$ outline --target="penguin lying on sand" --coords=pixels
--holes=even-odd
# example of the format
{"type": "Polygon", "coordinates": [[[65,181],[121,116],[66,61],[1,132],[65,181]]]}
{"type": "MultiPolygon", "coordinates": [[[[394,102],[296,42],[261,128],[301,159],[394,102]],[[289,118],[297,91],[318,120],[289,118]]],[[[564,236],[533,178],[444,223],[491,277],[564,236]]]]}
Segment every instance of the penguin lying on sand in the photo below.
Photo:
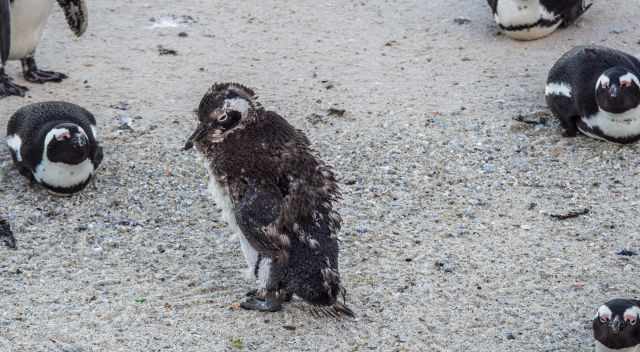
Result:
{"type": "MultiPolygon", "coordinates": [[[[0,0],[0,98],[11,95],[24,96],[28,88],[15,84],[11,78],[4,73],[4,66],[8,60],[21,60],[24,80],[35,83],[59,82],[68,77],[65,74],[37,69],[34,54],[53,6],[53,0],[0,0]]],[[[85,0],[56,0],[64,11],[68,24],[77,36],[81,36],[86,29],[88,13],[85,0]]]]}
{"type": "Polygon", "coordinates": [[[629,299],[613,299],[601,306],[593,320],[593,332],[596,343],[596,352],[640,352],[640,301],[629,299]]]}
{"type": "Polygon", "coordinates": [[[353,312],[344,303],[345,292],[338,269],[340,215],[336,212],[334,203],[340,196],[333,170],[314,155],[307,137],[276,113],[261,108],[252,89],[234,83],[214,84],[203,98],[198,109],[199,125],[186,144],[185,149],[195,147],[205,158],[205,165],[209,172],[209,188],[225,219],[237,233],[251,274],[259,282],[258,290],[250,292],[248,299],[240,304],[243,309],[263,311],[278,311],[293,293],[314,306],[313,312],[336,316],[353,316],[353,312]]]}
{"type": "Polygon", "coordinates": [[[559,119],[565,131],[563,136],[574,137],[579,131],[588,136],[618,143],[633,143],[640,139],[640,60],[621,51],[599,46],[582,46],[575,48],[564,54],[552,68],[549,74],[545,91],[546,101],[551,110],[559,119]]]}
{"type": "Polygon", "coordinates": [[[501,31],[511,38],[519,40],[532,40],[541,38],[550,34],[560,27],[566,27],[572,23],[586,11],[592,4],[584,0],[488,0],[489,6],[491,7],[495,20],[501,31]]]}
{"type": "Polygon", "coordinates": [[[82,190],[89,182],[94,175],[103,158],[102,149],[96,140],[96,120],[90,112],[76,105],[63,102],[46,102],[31,104],[20,109],[10,118],[7,129],[7,142],[14,162],[23,176],[42,185],[53,193],[62,194],[70,194],[82,190]]]}

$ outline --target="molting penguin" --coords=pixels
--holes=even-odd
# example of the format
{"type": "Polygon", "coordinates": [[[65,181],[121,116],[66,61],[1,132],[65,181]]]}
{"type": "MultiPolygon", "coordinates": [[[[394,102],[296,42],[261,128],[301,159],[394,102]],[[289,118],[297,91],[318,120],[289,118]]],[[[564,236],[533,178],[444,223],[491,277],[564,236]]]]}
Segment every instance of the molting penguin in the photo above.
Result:
{"type": "Polygon", "coordinates": [[[238,236],[249,268],[248,273],[258,281],[258,290],[250,292],[248,299],[240,304],[243,309],[263,311],[278,311],[293,293],[314,306],[312,312],[335,316],[353,316],[353,312],[344,304],[345,293],[338,270],[338,234],[342,221],[333,204],[340,196],[332,168],[316,157],[304,133],[296,129],[277,113],[263,109],[259,104],[253,90],[235,83],[214,84],[203,98],[198,109],[199,125],[186,144],[185,150],[195,146],[205,159],[205,166],[209,173],[209,188],[217,205],[223,210],[223,216],[238,236]]]}
{"type": "Polygon", "coordinates": [[[0,216],[0,241],[5,242],[6,246],[12,249],[17,249],[16,242],[16,241],[11,230],[10,225],[7,221],[0,216]]]}
{"type": "Polygon", "coordinates": [[[588,136],[618,143],[631,143],[640,139],[640,73],[640,60],[621,51],[599,46],[582,46],[575,48],[564,54],[552,68],[549,74],[545,91],[547,104],[560,121],[565,131],[563,135],[573,137],[579,131],[588,136]]]}
{"type": "MultiPolygon", "coordinates": [[[[34,54],[53,6],[53,0],[0,0],[0,98],[11,95],[24,96],[28,88],[15,84],[11,78],[4,73],[4,66],[8,60],[20,60],[25,80],[34,83],[59,82],[68,77],[61,73],[39,70],[36,64],[34,54]]],[[[86,29],[88,13],[85,0],[56,0],[64,11],[68,24],[77,36],[81,36],[86,29]]]]}
{"type": "Polygon", "coordinates": [[[560,27],[566,27],[572,23],[586,11],[592,4],[587,4],[587,0],[487,0],[492,10],[495,20],[501,31],[511,38],[519,40],[532,40],[541,38],[550,34],[560,27]]]}
{"type": "Polygon", "coordinates": [[[76,105],[63,102],[47,102],[31,104],[20,109],[9,120],[7,131],[7,143],[10,149],[13,160],[22,175],[42,185],[53,193],[62,194],[71,194],[82,190],[91,180],[103,158],[102,149],[96,140],[96,121],[93,115],[86,110],[76,105]]]}
{"type": "Polygon", "coordinates": [[[593,320],[593,332],[596,343],[596,352],[640,352],[640,301],[629,299],[613,299],[601,306],[593,320]]]}

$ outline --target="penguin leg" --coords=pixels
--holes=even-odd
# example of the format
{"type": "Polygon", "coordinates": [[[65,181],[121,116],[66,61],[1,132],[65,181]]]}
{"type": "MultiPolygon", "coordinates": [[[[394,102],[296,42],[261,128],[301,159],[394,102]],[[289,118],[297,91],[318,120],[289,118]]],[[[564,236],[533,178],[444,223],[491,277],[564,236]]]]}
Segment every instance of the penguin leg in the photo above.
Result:
{"type": "Polygon", "coordinates": [[[0,66],[0,98],[10,96],[18,96],[23,97],[28,90],[28,88],[23,86],[18,85],[14,83],[12,78],[7,75],[6,74],[3,66],[0,66]]]}
{"type": "Polygon", "coordinates": [[[55,72],[51,71],[39,70],[36,64],[35,59],[32,55],[25,58],[21,59],[21,62],[23,71],[24,79],[30,82],[34,83],[59,82],[69,77],[62,73],[55,72]]]}
{"type": "Polygon", "coordinates": [[[259,283],[259,287],[255,292],[251,291],[247,294],[248,298],[240,304],[241,308],[248,310],[255,310],[265,312],[274,312],[282,310],[282,304],[286,295],[279,289],[281,280],[283,277],[283,271],[280,265],[273,262],[271,258],[267,258],[263,257],[259,262],[259,266],[256,271],[259,283]]]}

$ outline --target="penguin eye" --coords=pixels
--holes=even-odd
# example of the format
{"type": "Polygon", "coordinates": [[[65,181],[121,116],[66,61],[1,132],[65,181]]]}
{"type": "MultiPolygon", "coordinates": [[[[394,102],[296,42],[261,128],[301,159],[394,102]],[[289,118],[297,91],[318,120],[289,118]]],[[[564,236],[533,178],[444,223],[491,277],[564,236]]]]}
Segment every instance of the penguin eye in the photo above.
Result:
{"type": "Polygon", "coordinates": [[[636,325],[637,321],[637,317],[625,317],[625,321],[629,323],[629,324],[633,326],[636,325]]]}
{"type": "Polygon", "coordinates": [[[228,115],[226,112],[225,114],[219,117],[218,120],[220,122],[224,122],[228,120],[228,115]]]}
{"type": "Polygon", "coordinates": [[[623,88],[630,87],[631,85],[631,81],[628,81],[624,80],[620,82],[621,84],[621,88],[623,88]]]}
{"type": "Polygon", "coordinates": [[[607,316],[601,316],[599,319],[601,323],[607,323],[609,321],[609,317],[607,316]]]}

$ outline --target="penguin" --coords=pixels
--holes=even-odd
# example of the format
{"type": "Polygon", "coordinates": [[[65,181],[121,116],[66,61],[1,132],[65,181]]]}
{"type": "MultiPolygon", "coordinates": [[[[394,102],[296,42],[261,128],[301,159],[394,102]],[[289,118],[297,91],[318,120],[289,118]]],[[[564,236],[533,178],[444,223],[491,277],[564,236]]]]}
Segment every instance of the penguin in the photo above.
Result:
{"type": "Polygon", "coordinates": [[[502,32],[513,39],[526,41],[538,39],[546,36],[552,33],[559,28],[567,27],[593,5],[585,0],[488,0],[489,5],[493,13],[495,21],[502,32]]]}
{"type": "Polygon", "coordinates": [[[346,289],[342,286],[338,266],[339,245],[338,236],[342,219],[335,209],[334,203],[341,198],[333,170],[316,156],[305,134],[291,125],[280,115],[261,107],[253,90],[237,83],[219,83],[213,85],[201,100],[197,114],[200,123],[184,146],[185,151],[195,146],[204,159],[209,175],[209,189],[216,203],[223,211],[223,217],[238,236],[248,267],[248,274],[258,281],[257,290],[249,291],[248,298],[239,305],[244,309],[271,312],[282,310],[283,304],[294,294],[312,305],[311,313],[337,317],[354,317],[353,311],[345,305],[346,289]]]}
{"type": "Polygon", "coordinates": [[[640,301],[631,299],[613,299],[600,306],[594,319],[592,325],[596,348],[596,352],[640,352],[640,301]]]}
{"type": "Polygon", "coordinates": [[[93,115],[83,108],[73,104],[64,102],[44,102],[28,105],[19,109],[10,119],[8,124],[6,141],[11,153],[13,161],[21,174],[30,180],[43,186],[52,193],[60,195],[69,195],[83,190],[95,174],[103,158],[102,148],[97,141],[96,121],[93,115]]]}
{"type": "MultiPolygon", "coordinates": [[[[4,68],[7,60],[20,60],[25,81],[35,83],[60,82],[68,77],[64,73],[40,70],[37,65],[34,57],[36,48],[40,40],[53,6],[53,0],[0,0],[0,98],[8,96],[24,96],[28,88],[17,84],[5,72],[4,68]]],[[[88,12],[85,0],[56,0],[64,12],[68,23],[74,33],[79,37],[84,33],[87,27],[88,12]]]]}
{"type": "Polygon", "coordinates": [[[16,240],[11,230],[10,224],[9,224],[7,220],[3,219],[0,215],[0,241],[4,242],[7,247],[11,249],[17,249],[16,240]]]}
{"type": "Polygon", "coordinates": [[[622,144],[637,142],[640,138],[640,79],[640,60],[621,51],[599,46],[580,46],[572,49],[562,56],[550,70],[545,90],[546,101],[553,114],[559,119],[564,130],[563,136],[574,137],[579,132],[587,136],[603,140],[622,144]]]}

